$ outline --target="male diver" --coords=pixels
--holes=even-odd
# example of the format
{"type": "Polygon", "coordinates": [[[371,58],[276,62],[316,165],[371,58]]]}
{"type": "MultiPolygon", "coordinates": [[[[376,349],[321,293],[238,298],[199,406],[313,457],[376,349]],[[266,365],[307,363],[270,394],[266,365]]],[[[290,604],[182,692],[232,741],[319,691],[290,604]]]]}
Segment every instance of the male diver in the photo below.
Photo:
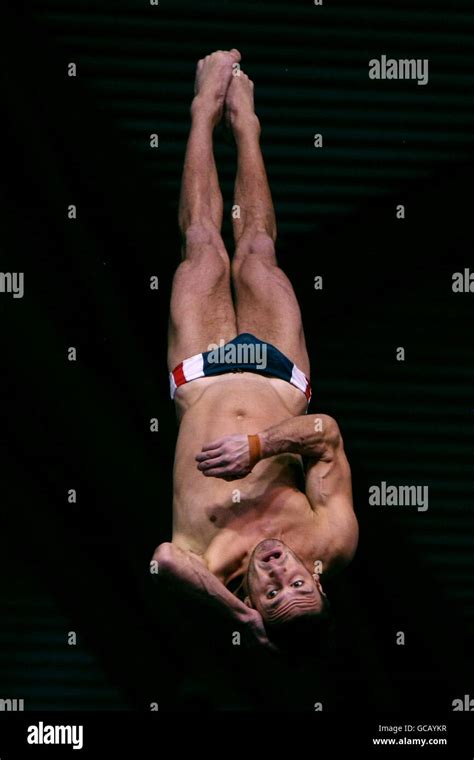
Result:
{"type": "Polygon", "coordinates": [[[320,580],[350,563],[358,542],[358,526],[353,507],[350,470],[337,421],[324,414],[306,414],[310,396],[310,368],[299,306],[290,282],[278,265],[275,254],[276,219],[259,142],[261,125],[254,109],[253,84],[240,67],[240,52],[234,50],[214,52],[198,62],[179,208],[179,224],[182,235],[182,258],[173,280],[168,349],[171,391],[180,425],[174,464],[173,539],[158,546],[152,558],[158,565],[158,578],[204,598],[245,629],[256,642],[269,646],[286,632],[319,625],[329,606],[320,580]],[[213,130],[224,115],[233,133],[238,157],[234,203],[239,212],[233,220],[235,251],[231,262],[220,235],[223,207],[213,152],[213,130]]]}

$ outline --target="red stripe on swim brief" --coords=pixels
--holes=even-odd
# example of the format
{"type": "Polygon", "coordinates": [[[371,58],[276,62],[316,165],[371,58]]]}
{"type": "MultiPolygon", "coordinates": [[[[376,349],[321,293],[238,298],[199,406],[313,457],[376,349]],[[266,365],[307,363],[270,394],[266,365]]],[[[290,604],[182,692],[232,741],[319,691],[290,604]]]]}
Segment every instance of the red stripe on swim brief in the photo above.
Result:
{"type": "Polygon", "coordinates": [[[173,371],[173,376],[177,387],[187,382],[186,379],[184,372],[183,366],[183,362],[181,362],[173,371]]]}

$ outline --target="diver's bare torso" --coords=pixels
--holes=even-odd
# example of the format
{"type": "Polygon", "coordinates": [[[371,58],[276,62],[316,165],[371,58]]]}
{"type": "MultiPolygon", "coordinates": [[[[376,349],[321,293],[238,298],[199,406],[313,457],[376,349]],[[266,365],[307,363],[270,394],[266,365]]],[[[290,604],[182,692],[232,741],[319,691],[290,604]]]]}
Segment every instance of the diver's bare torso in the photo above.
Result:
{"type": "Polygon", "coordinates": [[[204,443],[232,433],[248,434],[257,432],[288,418],[306,413],[306,399],[303,393],[285,381],[248,372],[237,372],[195,380],[179,388],[175,398],[180,426],[174,465],[173,543],[200,556],[210,571],[226,584],[241,576],[247,566],[249,556],[256,544],[264,538],[278,538],[289,544],[310,567],[316,557],[323,562],[327,570],[331,561],[324,523],[315,514],[304,492],[304,476],[301,457],[291,454],[278,455],[259,462],[248,476],[239,480],[227,481],[203,475],[196,467],[195,457],[204,443]]]}

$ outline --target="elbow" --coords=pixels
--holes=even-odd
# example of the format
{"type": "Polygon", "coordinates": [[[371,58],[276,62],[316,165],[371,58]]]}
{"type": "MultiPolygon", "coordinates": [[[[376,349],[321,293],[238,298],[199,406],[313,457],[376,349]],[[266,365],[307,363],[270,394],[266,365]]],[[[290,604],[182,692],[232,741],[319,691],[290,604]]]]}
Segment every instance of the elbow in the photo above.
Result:
{"type": "Polygon", "coordinates": [[[334,449],[338,448],[344,444],[339,426],[336,420],[332,417],[328,415],[318,415],[322,422],[322,426],[324,439],[327,445],[334,449]]]}
{"type": "Polygon", "coordinates": [[[171,542],[164,542],[155,549],[151,562],[156,569],[155,572],[155,577],[168,574],[172,572],[175,565],[175,548],[171,542]]]}

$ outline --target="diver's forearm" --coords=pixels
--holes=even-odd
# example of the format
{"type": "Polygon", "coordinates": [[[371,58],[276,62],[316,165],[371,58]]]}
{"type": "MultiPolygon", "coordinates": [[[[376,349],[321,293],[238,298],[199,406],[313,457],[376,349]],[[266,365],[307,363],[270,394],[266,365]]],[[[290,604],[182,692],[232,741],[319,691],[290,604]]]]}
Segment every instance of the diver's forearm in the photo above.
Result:
{"type": "Polygon", "coordinates": [[[338,444],[340,440],[340,433],[336,421],[327,414],[298,416],[288,419],[259,433],[260,445],[260,458],[265,458],[284,453],[293,453],[311,457],[320,457],[332,447],[338,444]]]}
{"type": "Polygon", "coordinates": [[[240,623],[246,623],[250,617],[250,611],[248,607],[225,587],[223,583],[212,573],[208,569],[201,559],[171,543],[165,543],[159,547],[154,556],[158,563],[157,579],[165,579],[196,597],[202,598],[204,602],[216,608],[220,608],[229,616],[240,623]]]}

